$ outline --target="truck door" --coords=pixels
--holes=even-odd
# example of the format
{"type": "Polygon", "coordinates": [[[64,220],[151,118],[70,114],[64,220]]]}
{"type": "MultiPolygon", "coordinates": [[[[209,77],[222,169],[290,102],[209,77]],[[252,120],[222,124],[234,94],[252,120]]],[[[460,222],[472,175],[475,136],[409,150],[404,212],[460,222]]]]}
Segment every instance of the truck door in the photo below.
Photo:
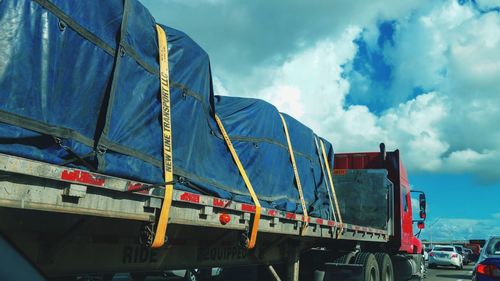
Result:
{"type": "Polygon", "coordinates": [[[402,237],[401,250],[409,253],[413,253],[412,244],[413,231],[412,220],[412,212],[411,199],[410,195],[409,188],[403,185],[402,184],[401,193],[401,209],[402,231],[402,237]]]}

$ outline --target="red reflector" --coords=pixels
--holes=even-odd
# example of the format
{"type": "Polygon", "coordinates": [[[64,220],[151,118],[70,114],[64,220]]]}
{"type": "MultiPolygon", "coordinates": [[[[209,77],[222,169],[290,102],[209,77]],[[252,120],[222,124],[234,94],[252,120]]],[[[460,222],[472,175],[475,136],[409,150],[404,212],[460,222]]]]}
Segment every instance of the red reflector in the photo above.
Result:
{"type": "Polygon", "coordinates": [[[428,256],[434,256],[434,253],[432,252],[428,254],[430,255],[428,256]]]}
{"type": "Polygon", "coordinates": [[[452,254],[451,257],[454,258],[458,257],[458,255],[456,254],[452,254]]]}
{"type": "Polygon", "coordinates": [[[223,213],[219,216],[219,220],[222,225],[225,225],[230,222],[231,218],[228,214],[224,213],[223,213]]]}

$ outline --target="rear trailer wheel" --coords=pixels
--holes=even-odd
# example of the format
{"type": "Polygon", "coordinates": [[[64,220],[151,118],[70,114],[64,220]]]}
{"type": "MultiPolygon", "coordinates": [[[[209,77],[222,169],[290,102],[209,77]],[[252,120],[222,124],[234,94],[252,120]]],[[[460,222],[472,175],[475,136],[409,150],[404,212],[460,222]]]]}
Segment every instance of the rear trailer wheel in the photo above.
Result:
{"type": "Polygon", "coordinates": [[[363,273],[364,281],[380,281],[380,271],[375,256],[371,253],[363,252],[361,252],[356,255],[354,259],[353,264],[359,264],[363,266],[363,273]]]}
{"type": "Polygon", "coordinates": [[[378,268],[379,266],[380,276],[380,281],[394,281],[394,275],[392,262],[389,255],[385,253],[381,252],[377,252],[379,253],[375,253],[375,258],[377,262],[378,268]]]}
{"type": "Polygon", "coordinates": [[[334,259],[333,262],[335,263],[346,264],[350,264],[353,260],[356,254],[354,253],[356,252],[350,252],[334,259]]]}
{"type": "Polygon", "coordinates": [[[184,280],[189,281],[196,281],[200,280],[199,275],[199,270],[197,269],[187,269],[184,278],[184,280]]]}
{"type": "Polygon", "coordinates": [[[104,281],[112,281],[114,276],[114,274],[105,274],[103,275],[101,280],[104,281]]]}
{"type": "Polygon", "coordinates": [[[137,281],[144,281],[146,279],[147,275],[145,273],[141,273],[133,272],[135,273],[130,273],[130,276],[132,280],[137,281]]]}

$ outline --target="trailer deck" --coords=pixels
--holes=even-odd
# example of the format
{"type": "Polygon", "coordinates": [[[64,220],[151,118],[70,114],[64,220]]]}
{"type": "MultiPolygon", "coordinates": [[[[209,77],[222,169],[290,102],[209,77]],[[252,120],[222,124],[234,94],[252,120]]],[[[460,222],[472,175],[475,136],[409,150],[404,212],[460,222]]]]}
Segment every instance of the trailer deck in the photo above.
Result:
{"type": "MultiPolygon", "coordinates": [[[[36,161],[0,153],[0,207],[6,207],[97,216],[154,222],[155,210],[160,209],[164,188],[148,184],[36,161]]],[[[228,229],[243,230],[249,227],[250,215],[255,212],[255,206],[251,204],[241,203],[210,196],[175,190],[169,224],[175,224],[214,227],[228,229]],[[223,224],[220,219],[220,214],[227,214],[230,218],[229,222],[223,224]]],[[[301,227],[305,218],[300,214],[271,209],[263,208],[259,232],[299,235],[301,227]]],[[[346,239],[387,241],[388,235],[386,230],[348,224],[344,224],[340,239],[346,239]]],[[[309,217],[309,226],[303,236],[330,238],[335,238],[335,233],[340,226],[337,222],[320,218],[309,217]]]]}
{"type": "Polygon", "coordinates": [[[249,251],[238,245],[242,234],[248,234],[255,205],[247,204],[179,190],[175,190],[169,217],[168,242],[161,249],[151,250],[137,241],[145,227],[154,222],[162,202],[164,187],[36,161],[0,153],[0,231],[10,238],[28,256],[46,272],[57,275],[74,273],[139,271],[174,269],[190,267],[206,267],[285,262],[291,256],[289,245],[293,244],[298,251],[340,240],[387,242],[390,234],[385,230],[349,224],[344,224],[341,234],[336,233],[341,228],[337,222],[320,218],[310,217],[306,231],[300,235],[304,219],[303,215],[263,207],[260,222],[256,249],[249,251]]]}

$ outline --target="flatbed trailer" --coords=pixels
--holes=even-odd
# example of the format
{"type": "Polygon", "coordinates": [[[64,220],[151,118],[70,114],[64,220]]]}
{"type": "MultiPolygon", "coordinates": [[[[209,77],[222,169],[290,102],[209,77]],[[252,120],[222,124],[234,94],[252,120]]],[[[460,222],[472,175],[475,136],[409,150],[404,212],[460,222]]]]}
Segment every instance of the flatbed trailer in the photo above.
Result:
{"type": "Polygon", "coordinates": [[[263,208],[260,222],[256,248],[248,251],[243,245],[247,238],[255,205],[235,202],[210,196],[175,190],[168,223],[167,242],[161,249],[152,249],[146,246],[153,233],[155,217],[159,211],[164,193],[163,187],[36,161],[0,153],[0,231],[49,277],[82,274],[126,272],[150,272],[189,268],[228,267],[242,265],[271,264],[287,264],[287,280],[298,280],[300,255],[314,248],[318,250],[329,248],[359,250],[360,244],[383,245],[389,241],[393,228],[379,229],[358,225],[342,224],[336,221],[310,217],[305,232],[300,234],[304,222],[304,215],[272,209],[263,208]]]}

